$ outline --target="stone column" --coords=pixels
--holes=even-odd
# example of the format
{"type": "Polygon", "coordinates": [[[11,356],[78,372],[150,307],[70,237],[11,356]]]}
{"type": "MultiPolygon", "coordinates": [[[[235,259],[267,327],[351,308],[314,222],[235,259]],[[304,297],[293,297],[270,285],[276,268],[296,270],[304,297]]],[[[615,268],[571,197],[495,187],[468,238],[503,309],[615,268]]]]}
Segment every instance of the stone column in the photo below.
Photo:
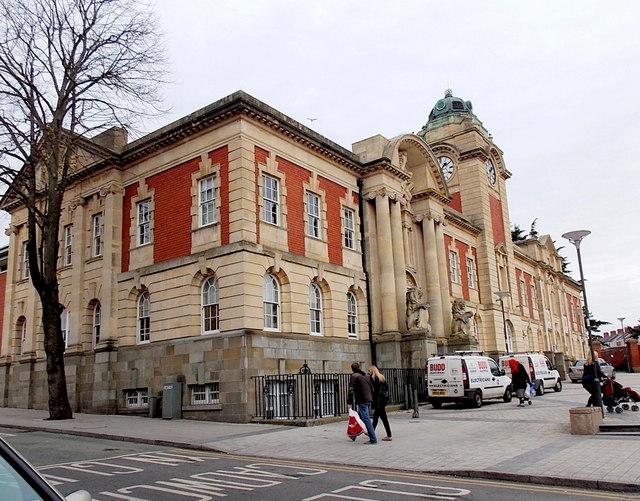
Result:
{"type": "Polygon", "coordinates": [[[389,202],[389,199],[386,193],[378,193],[375,199],[376,213],[376,222],[378,249],[380,269],[379,273],[380,279],[380,293],[382,313],[382,333],[398,332],[398,315],[396,299],[396,293],[394,259],[392,245],[392,235],[389,202]]]}
{"type": "Polygon", "coordinates": [[[397,330],[402,332],[407,330],[406,323],[406,292],[407,288],[406,281],[406,265],[404,247],[403,229],[401,217],[401,202],[397,200],[391,204],[391,233],[396,293],[396,308],[398,320],[397,330]]]}
{"type": "MultiPolygon", "coordinates": [[[[446,336],[451,332],[451,305],[449,297],[449,282],[447,262],[447,255],[445,251],[445,245],[443,228],[444,224],[443,220],[437,221],[434,220],[435,227],[436,247],[438,266],[438,271],[440,287],[440,298],[442,306],[443,316],[443,327],[446,336]]],[[[460,256],[460,267],[464,266],[464,256],[460,256]]]]}
{"type": "Polygon", "coordinates": [[[434,222],[429,216],[421,220],[423,233],[425,261],[427,289],[427,297],[430,304],[430,323],[432,328],[432,332],[438,337],[446,337],[448,333],[444,329],[442,302],[440,298],[441,291],[438,267],[437,244],[434,222]]]}

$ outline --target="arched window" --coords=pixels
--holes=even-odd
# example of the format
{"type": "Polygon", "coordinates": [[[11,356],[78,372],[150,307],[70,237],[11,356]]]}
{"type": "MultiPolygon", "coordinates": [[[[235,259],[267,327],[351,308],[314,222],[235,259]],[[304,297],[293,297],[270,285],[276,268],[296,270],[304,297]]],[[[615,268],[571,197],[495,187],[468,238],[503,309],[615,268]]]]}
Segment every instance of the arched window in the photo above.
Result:
{"type": "Polygon", "coordinates": [[[63,344],[65,351],[68,346],[69,336],[69,329],[70,321],[69,319],[70,315],[69,311],[65,307],[61,313],[61,327],[63,342],[63,344]]]}
{"type": "Polygon", "coordinates": [[[280,326],[279,318],[280,310],[280,301],[279,286],[278,282],[274,276],[268,274],[264,276],[263,293],[264,319],[264,328],[267,330],[279,330],[280,326]]]}
{"type": "Polygon", "coordinates": [[[348,338],[358,338],[358,325],[357,302],[356,297],[354,293],[349,291],[347,294],[347,316],[348,338]]]}
{"type": "Polygon", "coordinates": [[[96,302],[93,309],[92,322],[92,332],[93,346],[95,349],[100,340],[101,316],[101,306],[100,302],[96,302]]]}
{"type": "Polygon", "coordinates": [[[203,333],[211,333],[219,330],[219,304],[218,283],[216,277],[208,277],[204,282],[202,286],[202,299],[201,303],[202,315],[202,329],[203,333]]]}
{"type": "Polygon", "coordinates": [[[138,342],[145,342],[149,341],[150,325],[150,300],[148,292],[143,292],[138,299],[137,318],[138,342]]]}
{"type": "Polygon", "coordinates": [[[322,335],[322,297],[320,289],[317,284],[313,283],[309,285],[309,303],[310,325],[310,330],[311,334],[318,335],[322,335]]]}

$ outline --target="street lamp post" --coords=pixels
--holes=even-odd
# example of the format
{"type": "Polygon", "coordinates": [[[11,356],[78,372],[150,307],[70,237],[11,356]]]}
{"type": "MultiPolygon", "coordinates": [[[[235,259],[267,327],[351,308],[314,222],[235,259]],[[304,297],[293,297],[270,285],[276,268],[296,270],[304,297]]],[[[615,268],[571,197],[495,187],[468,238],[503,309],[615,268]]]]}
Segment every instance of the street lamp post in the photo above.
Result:
{"type": "Polygon", "coordinates": [[[619,320],[621,324],[623,344],[624,346],[625,360],[627,368],[627,372],[631,373],[630,366],[628,352],[628,346],[626,342],[626,338],[624,326],[624,321],[626,317],[618,317],[617,319],[619,320]]]}
{"type": "Polygon", "coordinates": [[[507,331],[507,327],[505,315],[504,302],[504,298],[510,295],[510,291],[498,291],[494,293],[499,299],[501,306],[502,315],[503,321],[503,327],[505,343],[505,353],[511,353],[511,348],[508,337],[507,331]]]}
{"type": "Polygon", "coordinates": [[[580,244],[583,239],[591,233],[589,230],[577,230],[563,234],[562,237],[570,241],[576,247],[578,262],[580,277],[580,281],[584,304],[584,315],[585,323],[588,333],[589,347],[593,365],[595,393],[595,397],[596,405],[600,407],[603,417],[604,413],[602,406],[602,401],[600,383],[598,376],[596,365],[597,361],[593,344],[593,337],[589,313],[584,276],[583,271],[580,248],[580,244]]]}

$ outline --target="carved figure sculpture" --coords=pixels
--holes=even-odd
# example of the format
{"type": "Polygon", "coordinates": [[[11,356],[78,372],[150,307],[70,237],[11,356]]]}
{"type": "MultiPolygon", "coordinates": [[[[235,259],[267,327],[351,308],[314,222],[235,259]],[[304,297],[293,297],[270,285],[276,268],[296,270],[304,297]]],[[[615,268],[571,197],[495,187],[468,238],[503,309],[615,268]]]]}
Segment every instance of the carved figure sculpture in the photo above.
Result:
{"type": "Polygon", "coordinates": [[[454,340],[466,341],[476,343],[478,342],[476,337],[472,332],[473,312],[467,311],[465,302],[461,299],[455,299],[452,306],[452,326],[451,339],[454,340]]]}
{"type": "Polygon", "coordinates": [[[430,333],[430,326],[428,322],[428,309],[431,304],[422,301],[423,291],[418,287],[412,287],[407,290],[406,297],[406,320],[407,330],[409,331],[417,329],[425,329],[430,333]],[[426,319],[424,319],[424,324],[421,317],[422,310],[425,310],[426,319]]]}

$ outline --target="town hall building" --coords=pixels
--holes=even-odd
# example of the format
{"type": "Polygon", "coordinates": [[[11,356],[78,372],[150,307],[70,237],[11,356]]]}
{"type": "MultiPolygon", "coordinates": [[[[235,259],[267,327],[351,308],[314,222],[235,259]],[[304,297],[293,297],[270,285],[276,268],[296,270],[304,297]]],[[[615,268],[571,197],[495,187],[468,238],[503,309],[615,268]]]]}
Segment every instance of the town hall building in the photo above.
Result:
{"type": "MultiPolygon", "coordinates": [[[[476,349],[495,357],[506,352],[543,351],[559,368],[587,354],[579,284],[563,273],[562,260],[549,235],[512,242],[506,184],[511,176],[499,147],[473,112],[472,105],[448,92],[436,103],[420,132],[388,138],[378,135],[356,142],[351,152],[244,92],[237,92],[133,142],[117,127],[85,141],[77,156],[83,167],[75,172],[66,191],[60,233],[59,279],[67,382],[73,411],[108,413],[145,412],[150,402],[172,383],[180,383],[182,416],[196,419],[247,422],[259,413],[253,377],[296,373],[303,366],[316,373],[345,373],[353,361],[389,369],[421,369],[431,355],[476,349]]],[[[5,194],[1,208],[11,214],[6,264],[1,273],[0,406],[44,409],[47,405],[46,368],[39,301],[25,264],[26,208],[5,194]]]]}

